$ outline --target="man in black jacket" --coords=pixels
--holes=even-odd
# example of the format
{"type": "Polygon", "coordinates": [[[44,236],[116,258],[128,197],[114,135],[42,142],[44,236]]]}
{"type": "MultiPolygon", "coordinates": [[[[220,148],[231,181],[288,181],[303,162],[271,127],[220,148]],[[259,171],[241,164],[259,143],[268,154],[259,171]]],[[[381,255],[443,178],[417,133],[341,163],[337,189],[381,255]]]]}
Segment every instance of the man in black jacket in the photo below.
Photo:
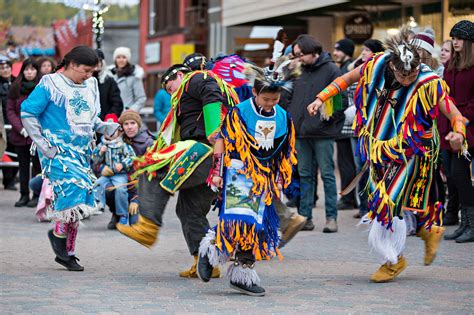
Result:
{"type": "MultiPolygon", "coordinates": [[[[8,119],[6,113],[6,109],[8,94],[11,85],[15,78],[12,74],[12,63],[7,59],[0,59],[0,98],[2,110],[3,115],[5,124],[9,124],[8,119]]],[[[18,171],[18,167],[2,167],[3,177],[3,184],[5,189],[12,190],[16,190],[14,181],[18,171]]],[[[11,153],[15,152],[15,148],[9,140],[7,135],[7,146],[6,151],[11,153]]],[[[16,157],[11,157],[12,159],[16,161],[16,157]]]]}
{"type": "Polygon", "coordinates": [[[294,88],[288,109],[293,119],[296,130],[296,146],[298,154],[298,168],[300,176],[300,185],[301,197],[299,213],[309,219],[303,229],[308,230],[315,229],[312,220],[312,211],[315,182],[314,175],[317,167],[319,167],[324,185],[325,199],[326,223],[323,232],[329,233],[337,231],[337,211],[336,207],[337,197],[337,191],[334,170],[334,163],[333,158],[335,137],[339,134],[344,122],[344,112],[336,112],[330,120],[321,120],[319,112],[315,117],[310,117],[306,108],[314,99],[319,92],[340,75],[340,71],[327,52],[322,52],[322,45],[311,36],[305,34],[298,37],[293,46],[293,55],[301,61],[303,66],[301,77],[294,82],[294,88]]]}

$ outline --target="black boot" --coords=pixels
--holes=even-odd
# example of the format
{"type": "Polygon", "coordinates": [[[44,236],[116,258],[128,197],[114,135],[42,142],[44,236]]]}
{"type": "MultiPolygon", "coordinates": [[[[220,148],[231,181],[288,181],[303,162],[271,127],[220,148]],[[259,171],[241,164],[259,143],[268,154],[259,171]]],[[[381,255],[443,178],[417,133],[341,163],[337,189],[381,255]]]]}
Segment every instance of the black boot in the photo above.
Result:
{"type": "Polygon", "coordinates": [[[53,230],[54,229],[52,229],[48,231],[48,236],[52,246],[53,250],[57,257],[64,261],[68,260],[69,258],[66,247],[67,238],[61,238],[54,235],[53,230]]]}
{"type": "Polygon", "coordinates": [[[444,213],[443,224],[445,226],[453,226],[458,224],[459,222],[459,217],[457,212],[454,212],[446,211],[445,215],[444,213]]]}
{"type": "Polygon", "coordinates": [[[465,209],[466,213],[466,226],[462,234],[457,238],[456,239],[456,243],[463,243],[474,242],[474,207],[468,207],[465,209]]]}
{"type": "Polygon", "coordinates": [[[55,260],[58,263],[62,265],[68,269],[66,270],[73,271],[83,271],[84,269],[84,267],[78,264],[77,261],[80,261],[77,257],[73,256],[68,256],[68,258],[64,260],[59,257],[56,257],[55,260]]]}
{"type": "Polygon", "coordinates": [[[21,196],[19,200],[13,205],[16,207],[23,207],[27,205],[30,200],[28,194],[21,194],[21,196]]]}
{"type": "Polygon", "coordinates": [[[39,200],[39,196],[35,194],[34,194],[32,199],[27,203],[27,207],[34,208],[37,206],[39,200]]]}
{"type": "Polygon", "coordinates": [[[461,208],[461,221],[460,225],[454,232],[450,234],[444,235],[444,239],[447,240],[454,240],[458,238],[458,237],[462,235],[466,227],[467,218],[466,217],[466,210],[465,208],[461,208]]]}
{"type": "Polygon", "coordinates": [[[118,216],[114,213],[112,213],[112,216],[107,226],[107,229],[112,230],[116,230],[116,225],[119,221],[120,217],[118,216]]]}

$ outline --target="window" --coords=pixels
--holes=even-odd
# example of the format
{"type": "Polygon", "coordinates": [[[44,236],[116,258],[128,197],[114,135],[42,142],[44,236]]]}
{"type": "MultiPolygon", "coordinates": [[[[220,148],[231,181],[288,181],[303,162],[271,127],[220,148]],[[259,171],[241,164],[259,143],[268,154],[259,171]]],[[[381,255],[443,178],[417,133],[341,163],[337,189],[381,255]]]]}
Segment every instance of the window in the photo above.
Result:
{"type": "Polygon", "coordinates": [[[157,33],[169,32],[173,32],[179,29],[179,19],[180,13],[179,8],[180,0],[149,0],[149,35],[154,35],[157,33]]]}

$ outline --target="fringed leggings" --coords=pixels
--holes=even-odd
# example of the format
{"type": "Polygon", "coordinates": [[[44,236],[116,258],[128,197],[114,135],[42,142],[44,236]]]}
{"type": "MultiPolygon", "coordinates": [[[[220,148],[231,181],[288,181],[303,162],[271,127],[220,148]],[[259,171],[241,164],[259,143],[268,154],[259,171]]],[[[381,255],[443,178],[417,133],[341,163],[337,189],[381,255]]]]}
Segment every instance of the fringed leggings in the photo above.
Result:
{"type": "Polygon", "coordinates": [[[78,228],[79,222],[68,223],[56,222],[54,232],[55,236],[62,238],[67,238],[66,247],[68,256],[74,256],[75,254],[75,246],[78,228]]]}

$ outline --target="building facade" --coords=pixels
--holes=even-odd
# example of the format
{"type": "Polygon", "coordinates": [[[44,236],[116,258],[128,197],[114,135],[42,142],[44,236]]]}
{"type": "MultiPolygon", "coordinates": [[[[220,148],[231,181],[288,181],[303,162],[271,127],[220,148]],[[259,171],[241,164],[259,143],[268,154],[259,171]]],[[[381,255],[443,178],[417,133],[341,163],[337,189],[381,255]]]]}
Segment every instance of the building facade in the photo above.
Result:
{"type": "Polygon", "coordinates": [[[465,19],[473,20],[474,1],[465,0],[444,0],[440,1],[426,0],[399,0],[391,1],[357,0],[350,1],[338,0],[327,0],[311,1],[289,0],[256,1],[250,0],[224,0],[211,2],[210,12],[220,12],[221,21],[213,20],[214,28],[221,24],[222,30],[213,32],[223,34],[220,38],[210,37],[209,50],[218,48],[228,53],[242,51],[245,42],[255,42],[256,39],[241,40],[244,37],[248,37],[253,27],[258,26],[280,26],[286,29],[291,43],[299,33],[307,33],[314,36],[322,43],[325,50],[332,51],[335,42],[344,37],[352,38],[359,43],[363,42],[363,38],[376,38],[382,40],[397,31],[403,25],[409,24],[415,31],[421,31],[426,27],[430,27],[434,30],[437,44],[449,38],[449,31],[454,24],[460,20],[465,19]],[[219,40],[221,44],[216,44],[214,40],[219,40]]]}
{"type": "Polygon", "coordinates": [[[175,63],[180,63],[187,54],[194,52],[200,52],[207,55],[208,25],[208,20],[207,16],[208,6],[208,0],[140,0],[140,23],[139,27],[140,37],[139,60],[146,73],[145,88],[149,99],[152,98],[156,91],[160,88],[159,83],[161,78],[161,74],[168,68],[175,63]]]}

